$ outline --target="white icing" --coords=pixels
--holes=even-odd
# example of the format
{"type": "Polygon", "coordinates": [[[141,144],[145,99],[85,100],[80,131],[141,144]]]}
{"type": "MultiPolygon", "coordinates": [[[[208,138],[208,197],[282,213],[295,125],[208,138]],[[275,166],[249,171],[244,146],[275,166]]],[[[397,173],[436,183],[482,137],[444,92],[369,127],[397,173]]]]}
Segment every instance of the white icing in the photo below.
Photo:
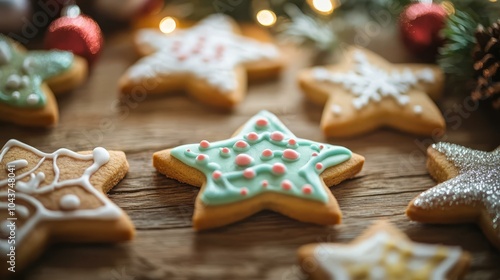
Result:
{"type": "Polygon", "coordinates": [[[342,112],[342,110],[341,106],[337,105],[338,104],[333,104],[331,107],[331,111],[335,116],[339,116],[342,112]]]}
{"type": "Polygon", "coordinates": [[[37,104],[39,101],[39,96],[35,94],[29,94],[26,99],[27,103],[31,105],[37,104]]]}
{"type": "Polygon", "coordinates": [[[20,76],[16,74],[11,74],[7,79],[6,84],[7,88],[14,89],[19,89],[22,81],[20,76]]]}
{"type": "Polygon", "coordinates": [[[60,198],[59,204],[60,208],[64,210],[73,210],[77,209],[80,205],[80,200],[77,195],[71,194],[67,194],[60,198]]]}
{"type": "Polygon", "coordinates": [[[401,72],[395,71],[388,72],[370,63],[362,51],[355,51],[354,56],[355,66],[354,70],[344,73],[335,73],[323,68],[315,68],[312,73],[314,79],[318,81],[323,81],[337,84],[341,84],[349,91],[356,96],[352,102],[354,109],[360,109],[366,106],[371,102],[379,102],[382,98],[390,96],[394,98],[397,103],[403,106],[409,103],[409,98],[406,94],[412,86],[416,85],[421,81],[429,83],[435,80],[432,70],[428,68],[419,71],[413,72],[408,68],[402,70],[401,72]]]}
{"type": "MultiPolygon", "coordinates": [[[[357,267],[369,267],[371,279],[387,279],[386,275],[390,272],[385,270],[384,265],[389,265],[399,261],[405,252],[411,252],[411,256],[406,260],[402,264],[406,270],[406,274],[419,272],[422,267],[422,264],[432,262],[435,258],[441,246],[411,243],[405,240],[391,235],[384,231],[380,231],[371,237],[351,246],[341,246],[333,244],[322,244],[316,247],[314,253],[314,257],[323,270],[327,272],[331,279],[341,280],[342,279],[352,279],[346,266],[357,267]],[[395,246],[397,251],[387,254],[386,245],[395,246]]],[[[447,273],[458,261],[462,251],[457,247],[446,247],[447,253],[446,258],[442,261],[431,271],[431,275],[429,279],[445,279],[447,273]]]]}
{"type": "Polygon", "coordinates": [[[413,112],[418,115],[420,115],[423,111],[423,110],[422,106],[418,105],[415,105],[413,108],[413,112]]]}
{"type": "Polygon", "coordinates": [[[21,79],[22,87],[24,87],[25,88],[30,86],[30,80],[29,76],[24,75],[24,77],[23,75],[21,79]]]}
{"type": "MultiPolygon", "coordinates": [[[[78,219],[103,219],[107,220],[116,219],[121,215],[121,210],[115,205],[110,202],[102,193],[92,186],[90,182],[90,177],[109,161],[110,155],[104,148],[95,148],[92,154],[82,155],[66,149],[60,149],[52,153],[44,153],[28,145],[16,140],[9,140],[2,149],[0,155],[0,163],[11,147],[19,147],[35,154],[41,158],[39,162],[31,169],[16,176],[16,200],[23,201],[32,205],[36,210],[30,217],[28,208],[21,205],[17,202],[16,207],[17,214],[27,219],[22,227],[16,229],[16,244],[22,243],[27,234],[33,230],[41,221],[46,221],[78,219]],[[51,192],[69,186],[78,186],[94,196],[103,204],[95,209],[85,209],[70,211],[56,211],[47,209],[39,200],[35,198],[35,195],[46,194],[51,192]],[[60,172],[57,161],[60,156],[65,156],[80,160],[93,160],[93,164],[86,169],[80,178],[59,181],[60,176],[60,172]],[[42,172],[34,173],[46,159],[52,160],[53,166],[54,178],[52,182],[44,182],[45,176],[42,172]],[[31,179],[27,182],[22,182],[21,180],[29,176],[31,179]]],[[[8,179],[0,180],[0,188],[4,188],[0,192],[0,197],[7,197],[7,192],[5,188],[8,183],[8,179]]],[[[7,240],[0,240],[0,251],[6,254],[8,247],[7,240]]],[[[7,203],[0,203],[0,209],[7,209],[7,203]]]]}
{"type": "Polygon", "coordinates": [[[153,77],[166,77],[171,74],[186,73],[205,80],[211,85],[223,92],[235,90],[238,84],[235,67],[243,63],[276,58],[278,54],[278,50],[274,45],[260,42],[237,35],[232,30],[233,26],[226,16],[218,15],[208,17],[192,28],[183,30],[177,30],[172,34],[166,35],[156,30],[146,29],[139,31],[137,38],[138,44],[148,49],[152,49],[156,52],[140,60],[128,70],[128,77],[134,81],[139,81],[153,77]]]}
{"type": "Polygon", "coordinates": [[[6,41],[1,41],[0,44],[0,65],[4,65],[9,63],[12,56],[9,45],[8,45],[6,41]]]}
{"type": "Polygon", "coordinates": [[[12,93],[12,97],[17,100],[17,99],[21,98],[19,97],[21,96],[19,91],[15,91],[13,92],[12,93]]]}
{"type": "Polygon", "coordinates": [[[16,171],[25,167],[29,165],[28,164],[27,160],[21,159],[19,160],[15,160],[8,163],[7,162],[6,169],[10,168],[14,168],[15,170],[16,171]]]}
{"type": "Polygon", "coordinates": [[[24,59],[22,67],[23,71],[28,74],[31,73],[34,65],[34,60],[32,58],[28,57],[24,59]]]}

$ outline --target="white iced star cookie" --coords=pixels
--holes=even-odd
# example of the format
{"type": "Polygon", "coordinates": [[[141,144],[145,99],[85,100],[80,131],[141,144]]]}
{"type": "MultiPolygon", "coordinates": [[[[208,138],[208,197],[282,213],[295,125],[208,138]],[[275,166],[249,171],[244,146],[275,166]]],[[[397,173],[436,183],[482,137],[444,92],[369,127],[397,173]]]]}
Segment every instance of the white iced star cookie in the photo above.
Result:
{"type": "Polygon", "coordinates": [[[320,143],[298,138],[280,122],[276,116],[266,111],[262,111],[253,117],[234,134],[232,138],[211,143],[205,140],[195,144],[185,145],[157,152],[153,156],[153,165],[161,173],[169,177],[201,188],[195,203],[195,210],[193,218],[193,227],[198,230],[208,229],[223,226],[243,219],[265,209],[273,210],[300,221],[325,225],[337,224],[341,222],[341,213],[336,200],[328,188],[354,176],[362,169],[364,158],[343,147],[320,143]]]}
{"type": "Polygon", "coordinates": [[[416,243],[412,242],[406,235],[386,221],[379,221],[373,225],[360,236],[349,244],[323,243],[304,245],[298,251],[299,261],[302,268],[312,279],[337,280],[358,279],[389,280],[407,280],[424,279],[429,280],[456,279],[466,273],[471,256],[458,247],[453,247],[416,243]]]}
{"type": "Polygon", "coordinates": [[[52,153],[45,153],[16,140],[9,140],[0,151],[0,245],[1,275],[8,272],[12,251],[15,255],[15,271],[19,272],[38,257],[51,242],[77,242],[81,243],[96,242],[120,242],[132,239],[134,235],[134,227],[128,216],[117,206],[110,201],[105,194],[123,178],[128,170],[128,165],[124,152],[108,151],[103,148],[96,148],[92,151],[76,153],[67,149],[59,149],[52,153]],[[15,243],[11,242],[14,235],[15,243]]]}
{"type": "Polygon", "coordinates": [[[122,95],[141,94],[165,94],[183,90],[201,102],[220,108],[231,108],[241,102],[246,92],[247,82],[247,74],[249,79],[260,79],[273,77],[280,73],[282,63],[279,52],[275,45],[259,41],[239,35],[239,28],[229,17],[221,15],[213,15],[206,18],[191,28],[177,30],[167,36],[158,30],[146,29],[139,31],[136,37],[136,44],[140,55],[145,57],[141,59],[128,70],[121,79],[119,83],[122,95]]]}
{"type": "Polygon", "coordinates": [[[316,67],[302,71],[298,77],[300,85],[308,99],[320,105],[325,105],[321,122],[321,127],[326,136],[337,137],[349,137],[368,132],[382,126],[389,126],[403,131],[421,135],[430,135],[440,133],[445,127],[445,121],[438,108],[429,97],[437,98],[442,92],[444,77],[439,67],[431,65],[407,64],[391,64],[379,56],[365,49],[357,47],[350,47],[343,55],[337,64],[324,67],[316,67]]]}
{"type": "Polygon", "coordinates": [[[440,184],[424,192],[411,201],[407,209],[406,214],[411,220],[428,223],[446,224],[475,222],[480,226],[484,233],[493,245],[500,249],[500,149],[490,152],[473,150],[459,145],[441,142],[428,148],[428,156],[427,167],[432,177],[440,184]]]}

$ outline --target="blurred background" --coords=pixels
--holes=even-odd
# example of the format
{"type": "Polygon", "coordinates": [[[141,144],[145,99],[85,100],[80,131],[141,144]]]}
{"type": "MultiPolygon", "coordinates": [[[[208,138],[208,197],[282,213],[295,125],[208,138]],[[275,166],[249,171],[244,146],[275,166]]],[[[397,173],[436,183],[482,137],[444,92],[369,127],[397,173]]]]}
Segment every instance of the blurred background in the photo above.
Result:
{"type": "Polygon", "coordinates": [[[441,1],[423,0],[419,1],[401,0],[189,0],[82,0],[78,1],[62,0],[0,0],[0,31],[30,48],[65,49],[87,58],[91,64],[96,61],[107,36],[120,32],[132,32],[139,28],[157,28],[167,34],[214,13],[226,13],[241,23],[259,25],[282,42],[295,44],[315,50],[324,64],[329,56],[350,43],[369,48],[380,53],[390,43],[394,51],[388,59],[393,62],[437,62],[447,74],[452,83],[459,83],[459,88],[465,87],[473,99],[487,104],[494,109],[500,109],[500,74],[498,70],[500,57],[499,34],[500,0],[459,0],[441,1]]]}

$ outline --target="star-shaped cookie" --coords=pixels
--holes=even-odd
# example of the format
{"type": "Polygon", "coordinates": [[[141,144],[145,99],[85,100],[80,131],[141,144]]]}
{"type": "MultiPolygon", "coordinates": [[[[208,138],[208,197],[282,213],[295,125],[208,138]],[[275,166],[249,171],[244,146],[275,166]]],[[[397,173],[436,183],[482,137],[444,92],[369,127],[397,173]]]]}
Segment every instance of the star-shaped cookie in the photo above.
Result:
{"type": "Polygon", "coordinates": [[[428,156],[427,167],[432,177],[440,184],[424,192],[411,201],[406,211],[407,216],[412,220],[422,222],[443,224],[475,222],[480,226],[484,233],[494,246],[500,249],[500,149],[490,152],[478,151],[454,144],[441,142],[428,148],[428,156]]]}
{"type": "Polygon", "coordinates": [[[302,269],[314,279],[334,280],[347,279],[374,279],[381,280],[424,279],[457,279],[465,273],[470,262],[470,255],[458,247],[451,247],[440,245],[431,245],[412,242],[405,234],[387,222],[379,221],[373,225],[360,236],[349,244],[323,243],[305,245],[300,248],[298,252],[299,259],[302,269]]]}
{"type": "Polygon", "coordinates": [[[221,15],[213,15],[201,21],[192,28],[179,30],[167,35],[157,30],[147,29],[139,31],[136,37],[137,49],[141,56],[145,56],[129,69],[121,79],[119,84],[122,95],[165,94],[184,90],[200,102],[220,108],[231,108],[240,103],[246,93],[247,81],[247,72],[250,79],[259,79],[272,77],[277,75],[281,69],[282,63],[278,50],[274,45],[238,35],[238,27],[229,17],[221,15]]]}
{"type": "Polygon", "coordinates": [[[365,49],[357,47],[350,47],[343,54],[338,64],[324,67],[316,67],[302,71],[298,77],[300,85],[308,99],[320,105],[325,105],[321,122],[321,127],[327,137],[346,137],[355,136],[375,129],[382,126],[389,126],[403,131],[421,135],[431,135],[441,132],[445,127],[445,122],[439,110],[429,96],[437,97],[442,92],[444,76],[442,72],[437,66],[413,64],[391,64],[379,56],[365,49]]]}
{"type": "Polygon", "coordinates": [[[201,188],[195,204],[193,223],[195,229],[200,230],[218,227],[238,221],[264,209],[270,209],[301,221],[325,225],[341,223],[341,213],[337,203],[328,187],[352,177],[360,171],[364,162],[364,158],[343,147],[320,143],[298,138],[279,121],[276,116],[266,111],[262,111],[253,117],[234,134],[232,138],[212,143],[204,140],[197,144],[185,145],[155,153],[153,157],[154,167],[161,173],[169,177],[201,188]]]}
{"type": "Polygon", "coordinates": [[[52,153],[45,153],[16,140],[9,140],[0,151],[0,244],[1,274],[9,273],[8,268],[12,266],[12,255],[15,254],[14,260],[15,272],[20,271],[37,258],[48,244],[52,242],[119,242],[130,240],[134,234],[134,227],[126,214],[103,194],[108,191],[124,177],[128,170],[128,165],[124,152],[108,151],[103,148],[96,148],[92,151],[76,153],[67,149],[60,149],[52,153]]]}
{"type": "Polygon", "coordinates": [[[27,51],[21,46],[5,36],[0,34],[0,113],[0,120],[26,126],[50,126],[57,123],[59,118],[58,107],[53,93],[63,93],[72,89],[79,85],[85,80],[87,73],[87,64],[84,59],[76,56],[69,52],[61,51],[27,51]]]}

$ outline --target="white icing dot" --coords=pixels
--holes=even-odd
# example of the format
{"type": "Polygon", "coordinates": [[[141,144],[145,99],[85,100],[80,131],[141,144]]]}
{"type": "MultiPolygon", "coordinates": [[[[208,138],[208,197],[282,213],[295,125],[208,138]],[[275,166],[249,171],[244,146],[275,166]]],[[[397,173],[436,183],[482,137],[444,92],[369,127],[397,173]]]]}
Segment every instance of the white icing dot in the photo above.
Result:
{"type": "Polygon", "coordinates": [[[101,147],[98,147],[93,150],[93,152],[94,162],[102,166],[108,162],[110,158],[109,152],[105,149],[101,147]]]}
{"type": "Polygon", "coordinates": [[[11,168],[17,169],[15,170],[21,169],[27,166],[28,166],[28,161],[24,159],[18,159],[20,160],[15,160],[8,163],[7,162],[6,169],[11,168]]]}
{"type": "Polygon", "coordinates": [[[17,89],[20,87],[21,83],[21,78],[20,76],[16,74],[13,74],[9,76],[6,82],[7,89],[8,88],[13,89],[17,89]]]}
{"type": "Polygon", "coordinates": [[[338,104],[333,104],[331,107],[331,111],[335,116],[339,116],[341,114],[342,110],[341,106],[337,105],[338,104]]]}
{"type": "Polygon", "coordinates": [[[330,72],[326,69],[322,67],[317,67],[312,70],[312,74],[313,78],[319,81],[324,81],[328,80],[329,76],[330,76],[330,72]]]}
{"type": "Polygon", "coordinates": [[[17,100],[19,99],[21,95],[19,91],[15,91],[13,92],[12,93],[12,98],[17,100]]]}
{"type": "Polygon", "coordinates": [[[362,108],[363,107],[363,103],[362,101],[358,99],[354,99],[352,102],[353,105],[356,110],[358,110],[362,108]]]}
{"type": "Polygon", "coordinates": [[[414,113],[418,115],[420,115],[423,111],[423,110],[422,106],[418,105],[415,105],[413,108],[414,113]]]}
{"type": "Polygon", "coordinates": [[[429,68],[426,68],[421,71],[420,72],[418,75],[420,78],[421,79],[426,82],[434,82],[435,79],[433,71],[429,68]]]}
{"type": "Polygon", "coordinates": [[[34,64],[34,60],[33,59],[28,57],[24,59],[22,67],[24,72],[28,74],[32,72],[34,64]]]}
{"type": "Polygon", "coordinates": [[[400,105],[404,105],[408,104],[409,100],[409,97],[404,95],[402,95],[397,98],[397,99],[400,105]]]}
{"type": "Polygon", "coordinates": [[[31,105],[34,105],[38,103],[39,101],[39,96],[35,94],[31,93],[33,94],[28,95],[28,97],[26,99],[27,103],[31,105]]]}
{"type": "Polygon", "coordinates": [[[30,80],[29,76],[24,75],[23,77],[22,75],[22,86],[25,87],[29,87],[30,85],[30,80]]]}
{"type": "Polygon", "coordinates": [[[67,194],[63,196],[62,196],[59,202],[59,205],[61,209],[66,210],[73,210],[77,209],[80,205],[80,200],[77,195],[71,194],[67,194]]]}

